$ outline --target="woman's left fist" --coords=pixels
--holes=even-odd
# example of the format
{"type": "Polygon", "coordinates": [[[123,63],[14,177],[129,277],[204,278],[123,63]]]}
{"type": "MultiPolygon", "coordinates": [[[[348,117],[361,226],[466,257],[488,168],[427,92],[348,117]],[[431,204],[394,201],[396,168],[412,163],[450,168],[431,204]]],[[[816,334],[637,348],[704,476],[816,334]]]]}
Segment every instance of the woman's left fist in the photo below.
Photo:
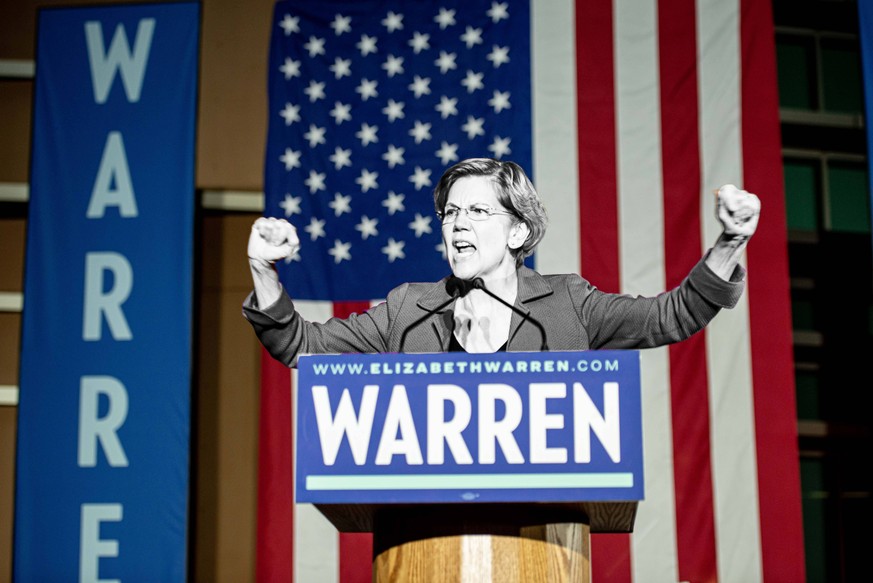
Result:
{"type": "Polygon", "coordinates": [[[717,211],[718,217],[723,226],[725,235],[732,237],[742,237],[747,238],[752,236],[756,230],[760,213],[761,203],[757,196],[744,190],[739,189],[728,183],[717,190],[717,211]]]}

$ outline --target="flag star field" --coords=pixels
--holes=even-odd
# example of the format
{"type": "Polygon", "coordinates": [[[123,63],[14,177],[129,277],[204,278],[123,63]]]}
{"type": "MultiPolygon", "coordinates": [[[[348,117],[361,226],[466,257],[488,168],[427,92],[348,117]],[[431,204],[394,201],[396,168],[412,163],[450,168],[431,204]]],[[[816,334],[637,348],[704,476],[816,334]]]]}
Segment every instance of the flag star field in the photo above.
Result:
{"type": "Polygon", "coordinates": [[[463,159],[485,157],[516,161],[531,175],[531,94],[529,6],[505,2],[393,2],[389,11],[381,2],[336,3],[295,1],[277,2],[271,46],[269,80],[269,132],[265,163],[265,215],[288,219],[298,230],[302,248],[278,268],[285,288],[297,299],[342,301],[383,298],[390,289],[408,281],[435,281],[448,274],[438,221],[433,206],[433,189],[446,168],[463,159]]]}

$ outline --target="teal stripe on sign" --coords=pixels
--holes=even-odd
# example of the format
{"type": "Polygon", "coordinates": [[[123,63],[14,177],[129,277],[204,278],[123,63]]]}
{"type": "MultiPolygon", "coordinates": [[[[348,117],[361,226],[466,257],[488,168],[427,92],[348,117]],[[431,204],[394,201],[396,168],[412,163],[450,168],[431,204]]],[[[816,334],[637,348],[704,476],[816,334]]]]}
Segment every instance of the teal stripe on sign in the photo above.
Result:
{"type": "Polygon", "coordinates": [[[633,473],[574,473],[572,474],[483,474],[469,475],[459,474],[437,475],[368,475],[306,476],[306,489],[310,491],[329,490],[339,491],[350,490],[443,490],[466,489],[519,489],[542,488],[628,488],[633,487],[633,473]]]}

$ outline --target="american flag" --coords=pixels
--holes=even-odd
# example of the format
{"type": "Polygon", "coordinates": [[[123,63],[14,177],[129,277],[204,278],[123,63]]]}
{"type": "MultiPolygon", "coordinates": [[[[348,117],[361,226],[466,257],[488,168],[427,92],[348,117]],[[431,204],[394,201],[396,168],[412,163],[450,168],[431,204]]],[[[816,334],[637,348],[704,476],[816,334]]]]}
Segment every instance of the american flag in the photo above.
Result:
{"type": "MultiPolygon", "coordinates": [[[[355,227],[363,214],[378,221],[379,236],[405,241],[405,257],[391,262],[381,239],[369,260],[375,269],[416,262],[401,281],[434,279],[446,273],[436,249],[436,232],[417,237],[409,223],[431,211],[429,195],[408,179],[428,162],[432,183],[450,161],[434,155],[444,142],[458,145],[458,157],[499,155],[519,162],[531,173],[552,221],[535,259],[540,273],[578,272],[604,291],[653,295],[678,284],[721,231],[714,215],[713,189],[730,182],[760,195],[763,217],[745,258],[749,270],[746,294],[735,309],[722,312],[704,332],[681,344],[642,352],[646,493],[632,535],[592,535],[592,579],[596,582],[701,581],[746,582],[805,580],[774,40],[770,3],[757,0],[566,0],[435,2],[301,2],[277,4],[270,70],[284,77],[285,47],[300,64],[300,76],[288,80],[301,92],[323,82],[326,99],[282,98],[300,108],[300,120],[285,126],[281,102],[271,111],[271,132],[326,127],[325,144],[287,146],[300,153],[300,166],[287,171],[273,159],[285,152],[267,149],[267,213],[286,217],[286,194],[300,198],[300,211],[289,218],[305,230],[304,206],[334,202],[336,192],[352,196],[352,212],[337,216],[333,206],[320,211],[332,231],[312,241],[303,230],[301,261],[290,266],[295,278],[362,259],[366,241],[355,227]],[[354,79],[380,80],[369,118],[336,124],[330,113],[337,102],[363,104],[360,92],[342,99],[327,91],[335,58],[364,62],[357,45],[364,35],[375,38],[380,57],[354,79]],[[455,85],[466,78],[467,70],[483,73],[484,90],[454,89],[459,114],[445,119],[436,107],[445,90],[435,90],[440,73],[412,72],[435,64],[441,52],[456,53],[455,85]],[[403,166],[378,166],[353,153],[353,167],[337,171],[317,157],[338,147],[385,154],[389,145],[405,148],[403,166]],[[303,72],[311,37],[324,38],[325,48],[347,37],[342,54],[331,52],[318,70],[303,72]],[[277,175],[309,179],[311,170],[337,180],[347,170],[349,181],[310,193],[311,186],[277,182],[277,175]],[[365,146],[337,133],[347,123],[357,133],[364,123],[379,126],[378,141],[365,146]],[[405,194],[406,215],[390,233],[388,208],[383,205],[390,191],[405,194]],[[480,65],[460,63],[467,49],[460,35],[481,28],[483,43],[468,50],[486,55],[480,65]],[[389,92],[387,55],[404,56],[404,75],[413,77],[389,92]],[[411,132],[417,122],[430,125],[431,139],[400,146],[399,121],[411,132]],[[488,118],[472,150],[466,135],[456,127],[469,117],[488,118]],[[389,122],[383,111],[389,99],[405,103],[405,118],[389,122]],[[430,78],[431,95],[413,96],[414,75],[430,78]],[[487,57],[495,48],[509,47],[509,62],[496,67],[487,57]],[[495,92],[509,92],[510,107],[499,112],[489,103],[495,92]],[[364,170],[378,173],[378,188],[363,193],[364,170]],[[351,259],[337,260],[336,241],[350,244],[351,259]],[[513,25],[515,33],[486,37],[490,27],[513,25]],[[427,47],[415,54],[415,33],[428,34],[427,47]],[[509,152],[489,150],[497,138],[508,139],[509,152]],[[519,114],[529,101],[529,119],[500,117],[519,114]],[[300,31],[285,35],[289,16],[300,31]],[[343,236],[336,218],[347,220],[343,236]],[[427,97],[433,110],[418,107],[427,97]],[[429,252],[437,267],[425,266],[429,252]],[[404,25],[389,33],[392,21],[404,25]]],[[[267,357],[263,361],[258,563],[259,581],[370,581],[371,546],[367,535],[338,534],[312,507],[291,505],[292,407],[288,371],[267,357]]],[[[329,298],[286,284],[299,297],[323,297],[326,301],[298,301],[298,309],[311,321],[366,309],[371,298],[383,297],[396,282],[380,271],[379,289],[362,298],[351,279],[318,282],[333,293],[329,298]]]]}

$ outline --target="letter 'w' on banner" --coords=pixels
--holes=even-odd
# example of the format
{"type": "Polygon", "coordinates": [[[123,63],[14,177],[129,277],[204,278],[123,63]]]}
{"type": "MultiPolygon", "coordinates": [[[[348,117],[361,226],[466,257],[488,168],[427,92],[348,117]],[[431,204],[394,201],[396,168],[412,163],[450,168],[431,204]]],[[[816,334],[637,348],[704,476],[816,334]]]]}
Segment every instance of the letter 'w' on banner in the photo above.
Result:
{"type": "MultiPolygon", "coordinates": [[[[633,535],[592,535],[593,581],[712,581],[744,583],[805,580],[782,179],[773,26],[769,3],[756,0],[579,0],[311,3],[302,0],[276,3],[270,59],[270,135],[266,158],[267,215],[287,218],[301,230],[300,258],[288,262],[286,287],[303,300],[297,307],[311,321],[362,310],[402,281],[430,281],[447,274],[447,266],[432,264],[439,228],[432,217],[431,192],[444,167],[471,155],[517,160],[531,175],[550,215],[550,227],[535,260],[541,273],[578,272],[604,291],[652,295],[677,285],[719,235],[712,190],[731,182],[760,196],[765,213],[747,254],[748,286],[740,305],[719,315],[706,331],[677,346],[642,352],[646,498],[640,505],[633,535]],[[362,272],[341,271],[362,258],[362,272]],[[412,262],[414,271],[391,271],[412,262]]],[[[371,554],[368,536],[339,534],[312,507],[292,505],[289,374],[266,356],[263,365],[257,574],[266,581],[369,581],[371,554]]]]}
{"type": "Polygon", "coordinates": [[[14,581],[185,581],[187,573],[194,185],[195,125],[199,24],[199,3],[172,3],[73,9],[42,9],[39,13],[19,408],[14,551],[14,581]]]}

